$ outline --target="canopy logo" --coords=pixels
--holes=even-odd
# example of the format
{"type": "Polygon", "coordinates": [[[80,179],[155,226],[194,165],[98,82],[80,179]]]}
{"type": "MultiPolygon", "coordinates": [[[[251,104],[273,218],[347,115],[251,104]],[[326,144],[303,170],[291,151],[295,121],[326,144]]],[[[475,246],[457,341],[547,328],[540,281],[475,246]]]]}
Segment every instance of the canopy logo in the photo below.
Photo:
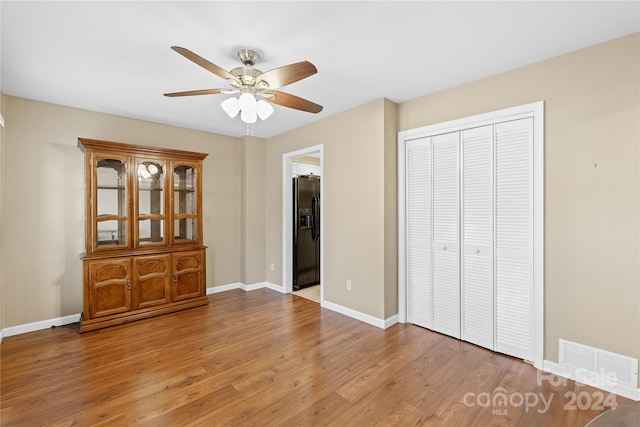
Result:
{"type": "MultiPolygon", "coordinates": [[[[499,387],[492,391],[479,393],[469,392],[464,395],[463,400],[464,405],[468,407],[476,407],[491,408],[493,415],[506,416],[509,412],[509,408],[524,408],[524,412],[536,411],[542,414],[548,411],[555,396],[556,392],[508,392],[505,388],[499,387]]],[[[577,392],[570,390],[564,393],[564,410],[595,410],[600,411],[617,407],[616,394],[596,390],[591,392],[584,390],[577,392]]],[[[580,388],[588,385],[596,387],[614,386],[618,383],[615,373],[606,373],[604,369],[596,373],[581,368],[573,372],[576,379],[575,385],[580,388]]],[[[570,387],[568,378],[561,376],[547,373],[537,370],[537,386],[546,390],[550,387],[570,387]]]]}
{"type": "Polygon", "coordinates": [[[494,415],[508,415],[508,407],[519,407],[524,406],[525,412],[535,409],[540,413],[547,412],[551,403],[553,398],[553,393],[547,399],[543,393],[536,393],[532,392],[520,393],[518,392],[508,393],[506,389],[499,387],[490,392],[485,392],[477,393],[469,392],[464,395],[463,401],[465,406],[472,407],[476,406],[485,407],[491,407],[494,415]]]}

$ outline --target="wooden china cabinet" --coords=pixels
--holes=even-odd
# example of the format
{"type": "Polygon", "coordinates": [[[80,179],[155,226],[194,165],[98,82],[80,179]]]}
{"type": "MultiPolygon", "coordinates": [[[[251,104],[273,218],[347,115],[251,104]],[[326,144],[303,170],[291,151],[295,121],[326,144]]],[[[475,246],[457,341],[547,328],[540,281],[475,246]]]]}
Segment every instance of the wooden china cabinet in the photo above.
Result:
{"type": "Polygon", "coordinates": [[[207,304],[206,289],[205,248],[202,238],[202,162],[208,154],[202,153],[142,146],[79,138],[78,147],[85,153],[86,199],[85,213],[86,231],[86,252],[82,255],[84,272],[84,309],[80,322],[80,333],[207,304]]]}

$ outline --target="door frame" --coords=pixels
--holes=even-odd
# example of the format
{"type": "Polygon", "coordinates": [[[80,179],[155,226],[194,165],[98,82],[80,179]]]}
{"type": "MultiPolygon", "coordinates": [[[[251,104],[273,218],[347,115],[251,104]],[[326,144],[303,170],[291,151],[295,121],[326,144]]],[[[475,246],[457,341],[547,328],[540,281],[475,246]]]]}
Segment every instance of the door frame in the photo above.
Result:
{"type": "Polygon", "coordinates": [[[282,284],[284,293],[292,293],[293,274],[292,270],[293,264],[293,230],[292,232],[293,218],[292,163],[294,158],[311,155],[319,157],[320,161],[320,242],[320,304],[324,305],[324,250],[325,246],[324,239],[324,203],[325,195],[324,191],[323,144],[321,144],[290,152],[284,153],[282,157],[282,284]]]}
{"type": "Polygon", "coordinates": [[[481,126],[495,122],[533,116],[534,123],[533,136],[533,254],[532,327],[533,363],[535,368],[542,369],[544,361],[544,100],[531,103],[418,128],[398,132],[398,320],[402,323],[407,323],[407,282],[406,199],[406,141],[471,127],[481,126]]]}

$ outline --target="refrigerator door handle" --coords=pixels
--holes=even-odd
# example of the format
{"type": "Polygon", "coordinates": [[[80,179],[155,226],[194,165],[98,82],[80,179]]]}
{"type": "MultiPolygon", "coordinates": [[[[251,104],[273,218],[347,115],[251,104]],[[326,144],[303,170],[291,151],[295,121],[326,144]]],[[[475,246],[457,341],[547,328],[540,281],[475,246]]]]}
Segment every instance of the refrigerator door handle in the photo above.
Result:
{"type": "Polygon", "coordinates": [[[312,199],[312,240],[315,241],[319,238],[319,216],[318,197],[314,196],[312,199]]]}

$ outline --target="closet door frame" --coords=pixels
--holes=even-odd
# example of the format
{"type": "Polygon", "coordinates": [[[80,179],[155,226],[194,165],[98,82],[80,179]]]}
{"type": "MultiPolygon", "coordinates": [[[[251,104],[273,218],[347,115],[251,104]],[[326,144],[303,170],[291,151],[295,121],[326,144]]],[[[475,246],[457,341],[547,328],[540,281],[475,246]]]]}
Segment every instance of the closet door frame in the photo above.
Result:
{"type": "Polygon", "coordinates": [[[470,128],[493,124],[497,122],[533,117],[533,276],[532,327],[533,363],[536,368],[542,369],[544,360],[544,101],[532,103],[426,126],[398,132],[398,322],[407,323],[407,257],[406,222],[406,141],[449,132],[460,131],[470,128]]]}

